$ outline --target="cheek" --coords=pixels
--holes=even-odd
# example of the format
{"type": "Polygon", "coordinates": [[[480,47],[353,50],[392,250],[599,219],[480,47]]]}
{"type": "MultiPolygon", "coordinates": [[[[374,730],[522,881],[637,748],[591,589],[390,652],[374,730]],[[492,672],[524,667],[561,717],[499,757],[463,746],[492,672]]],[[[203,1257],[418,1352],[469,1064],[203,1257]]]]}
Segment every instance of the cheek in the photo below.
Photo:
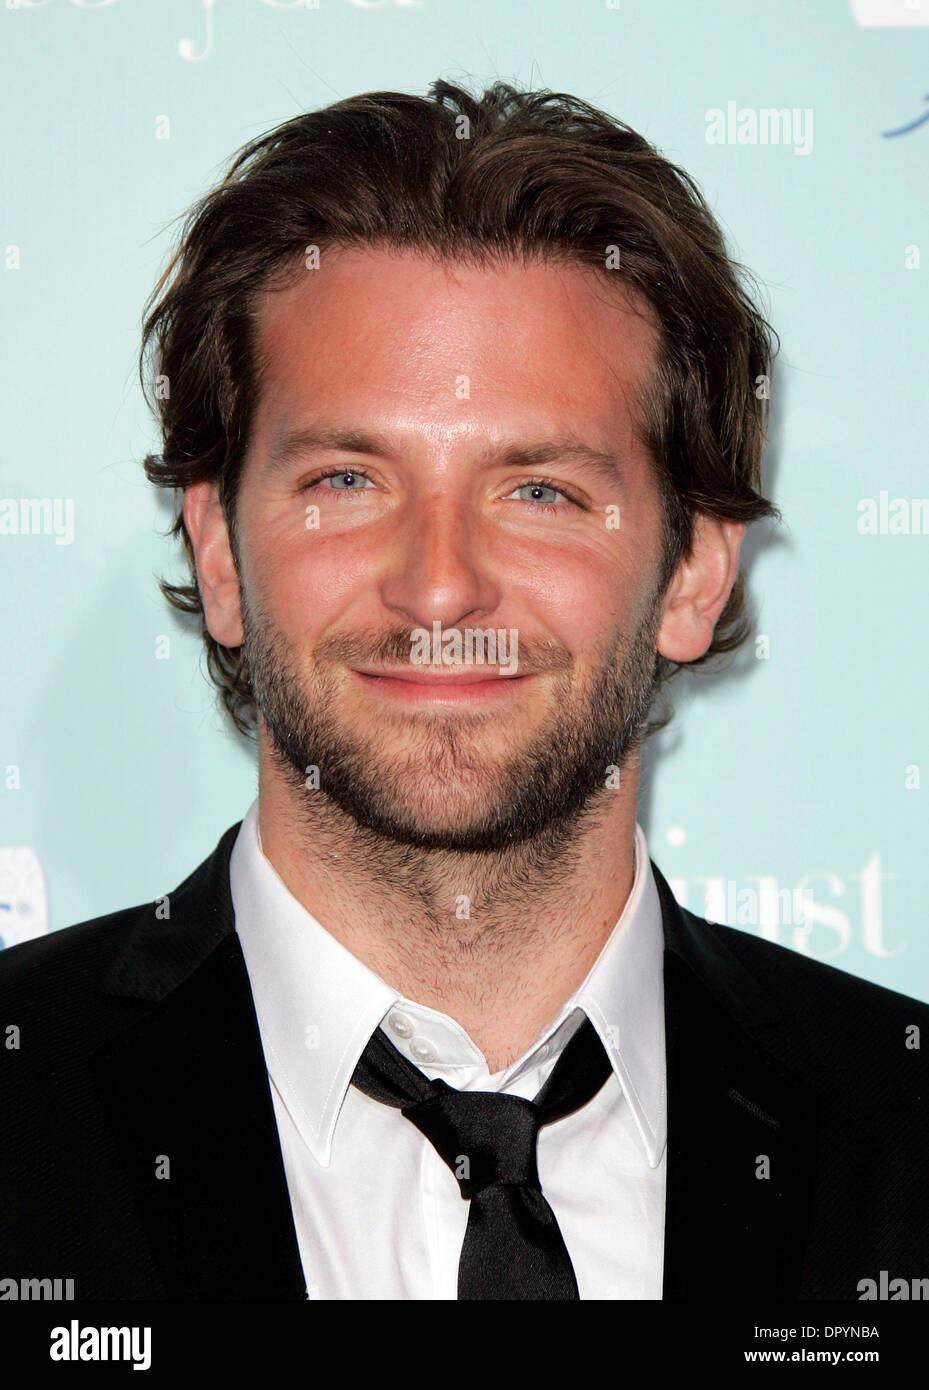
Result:
{"type": "Polygon", "coordinates": [[[321,631],[347,610],[375,592],[371,551],[366,545],[345,544],[344,537],[327,537],[319,530],[306,528],[299,534],[278,535],[276,541],[254,556],[254,570],[261,575],[260,589],[265,606],[272,612],[280,625],[291,630],[321,631]]]}
{"type": "Polygon", "coordinates": [[[576,656],[582,664],[606,646],[617,632],[632,622],[632,611],[637,600],[637,589],[632,587],[632,578],[614,550],[598,547],[567,553],[539,552],[538,563],[523,569],[518,585],[520,610],[528,614],[533,630],[548,633],[576,656]]]}
{"type": "MultiPolygon", "coordinates": [[[[477,550],[498,580],[499,608],[493,618],[498,626],[525,627],[527,633],[552,637],[584,663],[610,643],[617,633],[633,630],[643,598],[643,560],[629,532],[574,537],[570,544],[559,543],[550,536],[538,536],[531,542],[487,534],[477,550]]],[[[357,623],[375,627],[388,621],[380,598],[378,559],[390,554],[393,542],[388,528],[375,527],[326,533],[324,529],[274,522],[266,514],[261,524],[248,528],[249,585],[279,626],[292,633],[319,633],[334,625],[357,623]]]]}

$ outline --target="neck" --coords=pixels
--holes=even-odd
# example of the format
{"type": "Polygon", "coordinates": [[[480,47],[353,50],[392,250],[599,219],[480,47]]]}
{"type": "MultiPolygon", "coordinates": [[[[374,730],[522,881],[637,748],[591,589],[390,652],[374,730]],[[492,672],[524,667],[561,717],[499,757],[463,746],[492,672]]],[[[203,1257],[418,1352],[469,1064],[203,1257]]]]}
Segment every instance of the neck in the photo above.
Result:
{"type": "Polygon", "coordinates": [[[264,759],[260,759],[259,826],[263,852],[294,897],[347,949],[407,999],[450,1015],[465,1029],[483,1053],[492,1075],[522,1054],[585,978],[622,912],[633,886],[637,761],[623,769],[622,787],[605,793],[572,824],[500,851],[477,854],[430,850],[397,843],[362,827],[319,791],[301,798],[264,759]]]}

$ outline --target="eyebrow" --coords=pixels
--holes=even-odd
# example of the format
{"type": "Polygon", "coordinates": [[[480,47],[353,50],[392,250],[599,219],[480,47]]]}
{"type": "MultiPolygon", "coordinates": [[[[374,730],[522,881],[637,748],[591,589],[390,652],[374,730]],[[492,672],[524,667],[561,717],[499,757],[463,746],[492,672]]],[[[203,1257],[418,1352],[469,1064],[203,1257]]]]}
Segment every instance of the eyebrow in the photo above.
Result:
{"type": "MultiPolygon", "coordinates": [[[[531,470],[562,460],[579,462],[606,483],[620,486],[624,480],[624,471],[617,455],[593,448],[573,436],[566,436],[528,444],[511,441],[496,445],[486,452],[483,459],[484,465],[531,470]]],[[[386,437],[376,432],[365,432],[354,429],[320,425],[296,430],[277,437],[269,452],[269,470],[272,475],[287,469],[295,462],[315,453],[326,452],[344,452],[363,455],[389,457],[396,452],[386,437]]]]}

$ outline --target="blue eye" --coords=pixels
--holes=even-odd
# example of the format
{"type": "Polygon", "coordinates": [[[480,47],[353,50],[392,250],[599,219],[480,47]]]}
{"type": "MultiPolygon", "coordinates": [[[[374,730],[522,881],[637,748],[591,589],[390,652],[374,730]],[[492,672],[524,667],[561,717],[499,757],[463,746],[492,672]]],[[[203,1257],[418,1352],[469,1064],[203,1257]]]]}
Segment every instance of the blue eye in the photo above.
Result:
{"type": "Polygon", "coordinates": [[[355,486],[358,480],[370,481],[364,474],[348,470],[344,472],[329,475],[319,481],[329,481],[336,490],[362,490],[355,486]]]}
{"type": "Polygon", "coordinates": [[[538,484],[525,484],[517,490],[523,492],[528,490],[531,495],[523,500],[529,500],[541,502],[552,501],[556,501],[559,495],[556,490],[546,485],[538,484]],[[541,495],[546,493],[550,495],[547,497],[541,495]]]}
{"type": "Polygon", "coordinates": [[[542,512],[558,512],[564,506],[572,505],[572,498],[545,478],[530,478],[529,482],[521,482],[510,493],[510,499],[515,492],[524,494],[516,497],[517,502],[526,502],[531,511],[535,506],[542,512]]]}

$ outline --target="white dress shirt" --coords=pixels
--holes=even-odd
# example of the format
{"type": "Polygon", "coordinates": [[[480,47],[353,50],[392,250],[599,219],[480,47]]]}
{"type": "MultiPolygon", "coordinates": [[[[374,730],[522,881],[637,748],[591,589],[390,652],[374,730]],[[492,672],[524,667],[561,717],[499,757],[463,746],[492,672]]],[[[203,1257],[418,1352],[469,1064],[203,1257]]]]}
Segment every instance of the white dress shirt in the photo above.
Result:
{"type": "Polygon", "coordinates": [[[504,1070],[490,1075],[482,1052],[454,1018],[405,998],[337,941],[291,894],[261,849],[256,798],[246,815],[232,851],[230,873],[235,920],[255,1002],[302,1265],[311,1299],[457,1299],[457,1270],[469,1212],[455,1176],[430,1143],[396,1108],[376,1101],[349,1083],[370,1035],[381,1025],[398,1050],[426,1074],[461,1090],[497,1091],[532,1099],[548,1077],[567,1041],[587,1015],[607,1050],[613,1069],[600,1091],[579,1111],[540,1129],[537,1152],[540,1181],[571,1257],[581,1299],[660,1299],[662,1290],[666,1156],[666,1094],[661,909],[643,830],[636,825],[634,885],[621,916],[585,980],[521,1057],[504,1070]]]}

